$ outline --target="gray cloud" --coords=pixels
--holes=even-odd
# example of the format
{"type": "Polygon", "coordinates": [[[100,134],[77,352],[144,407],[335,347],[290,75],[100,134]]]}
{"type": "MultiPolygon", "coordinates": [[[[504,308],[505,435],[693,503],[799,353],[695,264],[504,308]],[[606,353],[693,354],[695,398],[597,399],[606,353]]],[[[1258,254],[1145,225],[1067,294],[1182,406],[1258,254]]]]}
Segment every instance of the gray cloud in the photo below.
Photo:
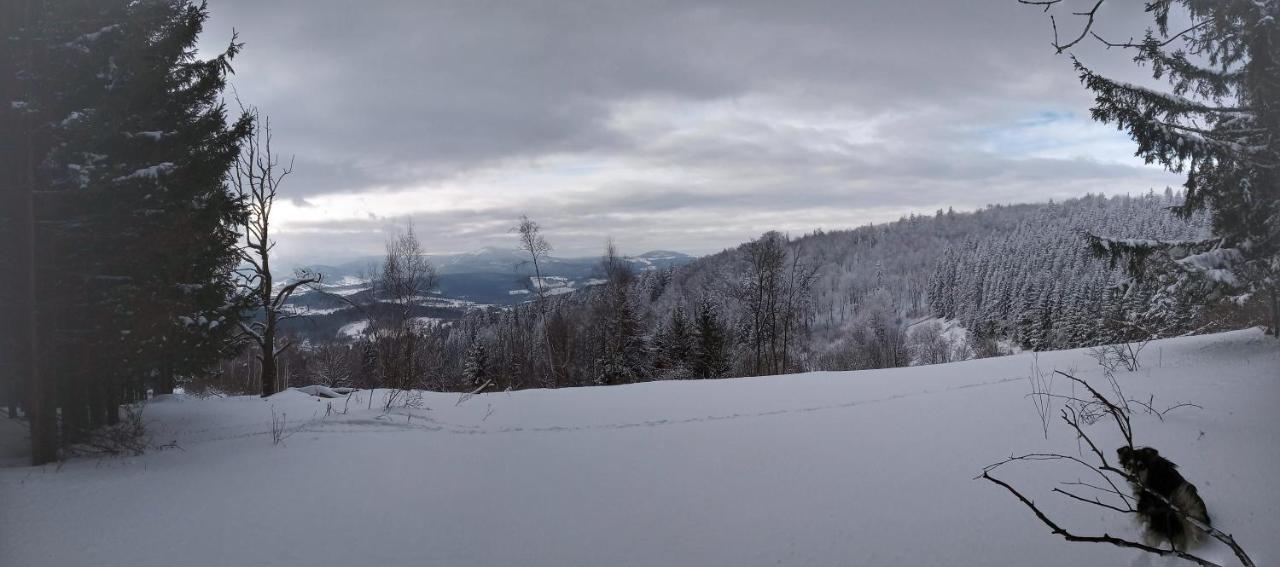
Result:
{"type": "MultiPolygon", "coordinates": [[[[281,249],[301,256],[325,248],[332,255],[376,250],[396,221],[409,216],[441,251],[501,243],[510,220],[525,210],[541,217],[570,250],[592,250],[607,232],[634,245],[708,251],[776,226],[847,219],[849,226],[936,206],[973,207],[992,202],[1029,201],[1096,191],[1141,191],[1170,182],[1171,177],[1128,163],[1098,159],[1089,139],[1053,157],[1000,138],[1005,147],[992,147],[992,131],[1005,131],[1043,113],[1075,112],[1064,124],[1083,124],[1089,100],[1064,57],[1053,55],[1044,14],[1009,0],[800,1],[628,2],[531,1],[527,2],[383,2],[211,0],[205,46],[219,49],[235,27],[246,43],[234,80],[240,96],[272,116],[278,147],[297,154],[297,168],[284,189],[299,207],[314,208],[324,195],[416,192],[424,204],[446,205],[443,187],[479,187],[478,177],[510,180],[494,202],[467,209],[370,211],[358,222],[345,217],[292,222],[282,233],[281,249]],[[591,167],[598,163],[622,164],[615,175],[561,175],[563,192],[544,188],[555,167],[591,167]],[[528,171],[545,177],[537,188],[519,184],[528,171]]],[[[1141,7],[1105,4],[1102,33],[1132,35],[1141,21],[1141,7]]],[[[1123,60],[1086,47],[1079,55],[1136,82],[1143,77],[1123,60]]],[[[1104,126],[1091,131],[1104,141],[1104,126]]]]}

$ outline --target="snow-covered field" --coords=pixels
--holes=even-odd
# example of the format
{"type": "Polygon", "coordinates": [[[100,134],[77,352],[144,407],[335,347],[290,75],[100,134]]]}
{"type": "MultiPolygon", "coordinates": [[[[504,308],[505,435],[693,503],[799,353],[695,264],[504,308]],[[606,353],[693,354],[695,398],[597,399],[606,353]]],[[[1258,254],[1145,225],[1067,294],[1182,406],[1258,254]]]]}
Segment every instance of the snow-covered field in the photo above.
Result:
{"type": "MultiPolygon", "coordinates": [[[[182,446],[133,458],[70,461],[61,467],[0,469],[0,566],[93,566],[612,565],[757,565],[1054,566],[1164,564],[1126,549],[1061,541],[999,487],[973,478],[985,465],[1020,451],[1076,452],[1076,441],[1058,424],[1045,439],[1029,394],[1031,368],[1070,370],[1089,380],[1102,380],[1099,367],[1084,351],[1062,351],[903,369],[489,394],[460,402],[457,394],[425,394],[425,409],[381,411],[356,394],[343,416],[344,400],[323,400],[292,390],[267,400],[167,398],[146,407],[154,443],[182,446]],[[274,446],[271,434],[272,410],[286,417],[291,436],[274,446]]],[[[1197,484],[1218,527],[1235,535],[1262,566],[1280,562],[1280,442],[1280,344],[1252,330],[1151,343],[1142,354],[1143,369],[1118,376],[1129,396],[1163,405],[1192,401],[1204,407],[1173,410],[1163,421],[1141,414],[1135,418],[1137,442],[1155,446],[1197,484]]],[[[1039,468],[1001,469],[1002,477],[1032,492],[1037,503],[1076,532],[1138,537],[1131,520],[1047,493],[1055,482],[1080,479],[1076,471],[1044,463],[1039,468]]],[[[1088,431],[1113,449],[1120,443],[1107,422],[1098,422],[1088,431]]],[[[1227,551],[1211,546],[1202,553],[1228,563],[1227,551]]]]}

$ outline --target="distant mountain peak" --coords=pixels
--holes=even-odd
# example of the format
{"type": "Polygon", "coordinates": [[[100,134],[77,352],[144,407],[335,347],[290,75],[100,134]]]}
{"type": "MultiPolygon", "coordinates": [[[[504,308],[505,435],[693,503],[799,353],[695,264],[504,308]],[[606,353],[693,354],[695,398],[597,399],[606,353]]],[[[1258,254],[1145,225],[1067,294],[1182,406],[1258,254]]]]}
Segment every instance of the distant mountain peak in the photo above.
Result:
{"type": "Polygon", "coordinates": [[[466,255],[474,256],[493,255],[500,255],[505,256],[519,253],[519,249],[494,246],[485,246],[466,253],[466,255]]]}

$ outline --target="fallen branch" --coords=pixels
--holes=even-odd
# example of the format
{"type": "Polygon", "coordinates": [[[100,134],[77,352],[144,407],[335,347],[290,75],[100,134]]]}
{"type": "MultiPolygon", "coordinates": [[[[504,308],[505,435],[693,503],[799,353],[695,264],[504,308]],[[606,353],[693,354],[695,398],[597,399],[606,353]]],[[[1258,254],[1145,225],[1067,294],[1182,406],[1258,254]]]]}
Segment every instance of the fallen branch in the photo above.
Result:
{"type": "Polygon", "coordinates": [[[456,407],[467,401],[493,384],[493,380],[488,380],[471,392],[460,394],[458,401],[455,404],[456,407]]]}

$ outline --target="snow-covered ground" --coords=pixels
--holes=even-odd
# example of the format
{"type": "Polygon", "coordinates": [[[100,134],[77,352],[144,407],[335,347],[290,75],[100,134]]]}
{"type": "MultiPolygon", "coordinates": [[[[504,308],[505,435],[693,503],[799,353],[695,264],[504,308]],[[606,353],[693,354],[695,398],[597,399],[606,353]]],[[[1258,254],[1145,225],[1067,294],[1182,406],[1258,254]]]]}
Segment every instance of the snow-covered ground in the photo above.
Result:
{"type": "MultiPolygon", "coordinates": [[[[572,293],[584,288],[604,284],[607,280],[596,278],[591,278],[581,281],[559,276],[548,276],[540,279],[536,277],[529,277],[530,285],[535,291],[541,285],[543,295],[560,295],[572,293]]],[[[509,294],[525,293],[529,290],[517,290],[509,292],[509,294]]]]}
{"type": "MultiPolygon", "coordinates": [[[[985,465],[1022,451],[1076,452],[1073,436],[1056,424],[1046,440],[1028,391],[1034,364],[1101,381],[1101,371],[1085,351],[1061,351],[902,369],[488,394],[461,401],[457,394],[425,394],[424,409],[382,411],[357,392],[349,404],[290,391],[266,400],[251,397],[204,400],[169,396],[146,406],[154,443],[182,446],[132,458],[70,461],[61,467],[0,469],[0,566],[102,566],[603,565],[799,565],[1022,566],[1163,565],[1132,550],[1062,541],[1001,488],[973,478],[985,465]],[[274,446],[271,433],[272,410],[287,417],[288,438],[274,446]]],[[[1251,330],[1153,342],[1142,353],[1143,369],[1118,375],[1129,396],[1163,405],[1192,401],[1204,407],[1174,410],[1163,421],[1140,413],[1135,419],[1137,442],[1155,446],[1198,485],[1217,526],[1235,535],[1262,566],[1280,562],[1280,494],[1274,476],[1280,465],[1280,343],[1251,330]]],[[[1044,464],[1001,471],[1002,477],[1029,491],[1037,503],[1075,532],[1139,537],[1130,519],[1048,493],[1055,482],[1079,480],[1078,471],[1044,464]]],[[[1088,429],[1111,450],[1121,444],[1106,421],[1088,429]]],[[[1213,559],[1231,563],[1227,551],[1213,545],[1201,551],[1213,559]]]]}

